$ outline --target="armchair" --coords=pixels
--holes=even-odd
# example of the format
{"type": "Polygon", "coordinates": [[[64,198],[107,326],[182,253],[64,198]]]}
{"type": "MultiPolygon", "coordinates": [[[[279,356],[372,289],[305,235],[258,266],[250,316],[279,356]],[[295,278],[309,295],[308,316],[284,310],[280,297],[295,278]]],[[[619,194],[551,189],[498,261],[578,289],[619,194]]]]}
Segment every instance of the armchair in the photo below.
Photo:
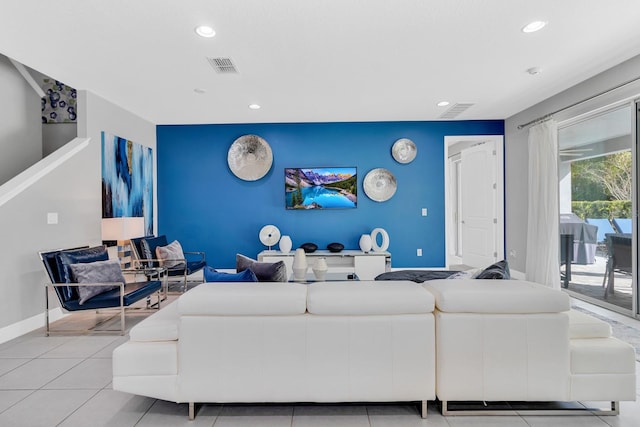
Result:
{"type": "Polygon", "coordinates": [[[144,282],[128,283],[82,283],[81,286],[95,286],[116,285],[118,288],[98,294],[84,302],[80,302],[80,296],[78,291],[79,285],[73,281],[69,265],[79,263],[86,263],[98,261],[106,261],[108,257],[106,246],[86,247],[62,250],[43,251],[39,253],[40,258],[48,275],[50,282],[45,284],[45,318],[46,336],[50,336],[49,305],[49,290],[53,288],[63,309],[67,311],[94,310],[109,308],[116,308],[120,310],[121,335],[125,335],[125,308],[138,301],[149,297],[154,293],[158,292],[158,310],[160,306],[160,291],[162,287],[162,280],[149,280],[144,282]]]}
{"type": "MultiPolygon", "coordinates": [[[[156,237],[150,236],[131,239],[132,252],[133,258],[133,265],[139,267],[154,267],[161,266],[163,261],[159,259],[156,254],[156,248],[169,245],[166,235],[160,235],[156,237]]],[[[182,282],[183,291],[187,291],[187,277],[192,274],[201,270],[206,266],[206,256],[204,252],[184,251],[185,258],[170,260],[177,265],[167,268],[167,274],[169,278],[176,278],[182,282]]]]}

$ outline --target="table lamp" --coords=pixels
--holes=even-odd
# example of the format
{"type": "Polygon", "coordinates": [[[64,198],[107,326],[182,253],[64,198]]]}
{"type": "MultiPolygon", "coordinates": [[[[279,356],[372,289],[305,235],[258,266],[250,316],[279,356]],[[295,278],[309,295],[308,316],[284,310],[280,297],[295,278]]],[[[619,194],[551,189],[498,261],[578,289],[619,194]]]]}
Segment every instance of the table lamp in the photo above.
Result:
{"type": "Polygon", "coordinates": [[[102,241],[117,241],[117,255],[123,269],[131,268],[131,238],[140,237],[144,236],[145,232],[144,223],[144,217],[120,217],[116,218],[102,218],[102,241]]]}

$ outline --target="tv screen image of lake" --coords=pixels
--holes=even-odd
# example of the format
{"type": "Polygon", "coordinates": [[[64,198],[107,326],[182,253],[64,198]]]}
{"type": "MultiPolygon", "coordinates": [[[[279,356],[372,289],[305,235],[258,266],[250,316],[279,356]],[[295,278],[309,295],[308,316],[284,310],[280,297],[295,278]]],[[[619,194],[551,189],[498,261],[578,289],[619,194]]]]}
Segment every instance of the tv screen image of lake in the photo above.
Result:
{"type": "Polygon", "coordinates": [[[285,170],[286,204],[287,209],[330,209],[355,208],[357,204],[357,187],[356,168],[341,168],[291,168],[285,170]]]}

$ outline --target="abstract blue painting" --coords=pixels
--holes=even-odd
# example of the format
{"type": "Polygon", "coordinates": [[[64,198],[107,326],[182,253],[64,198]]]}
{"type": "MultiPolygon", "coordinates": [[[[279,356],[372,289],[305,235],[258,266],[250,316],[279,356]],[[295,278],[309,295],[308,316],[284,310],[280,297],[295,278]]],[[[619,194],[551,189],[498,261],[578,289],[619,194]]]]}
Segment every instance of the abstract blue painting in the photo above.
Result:
{"type": "Polygon", "coordinates": [[[103,218],[134,217],[145,217],[145,235],[153,235],[153,166],[152,149],[129,140],[102,131],[102,194],[103,218]]]}

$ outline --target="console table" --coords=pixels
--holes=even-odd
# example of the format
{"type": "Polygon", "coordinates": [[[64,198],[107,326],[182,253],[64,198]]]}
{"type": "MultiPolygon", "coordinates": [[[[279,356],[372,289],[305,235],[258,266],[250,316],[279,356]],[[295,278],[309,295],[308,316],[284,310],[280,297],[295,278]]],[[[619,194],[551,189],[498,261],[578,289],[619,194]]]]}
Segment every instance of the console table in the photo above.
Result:
{"type": "MultiPolygon", "coordinates": [[[[390,270],[391,266],[391,254],[388,252],[370,252],[366,253],[359,250],[344,250],[340,252],[331,252],[327,250],[318,250],[312,253],[307,253],[306,256],[310,272],[317,258],[325,258],[330,273],[335,272],[355,273],[360,280],[372,280],[378,275],[390,270]]],[[[292,268],[295,252],[284,253],[276,250],[266,250],[258,253],[258,261],[263,262],[274,262],[283,261],[286,265],[288,277],[292,277],[292,268]]]]}

